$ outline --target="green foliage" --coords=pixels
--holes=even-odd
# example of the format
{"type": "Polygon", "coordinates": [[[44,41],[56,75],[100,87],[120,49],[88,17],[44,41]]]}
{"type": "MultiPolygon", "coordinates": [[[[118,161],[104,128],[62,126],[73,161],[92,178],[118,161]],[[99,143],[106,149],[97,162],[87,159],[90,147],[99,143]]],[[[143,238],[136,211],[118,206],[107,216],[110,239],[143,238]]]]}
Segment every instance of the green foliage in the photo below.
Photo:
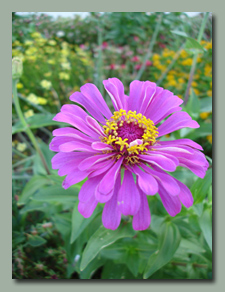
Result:
{"type": "Polygon", "coordinates": [[[165,210],[158,195],[148,197],[151,214],[151,224],[149,229],[142,231],[133,231],[131,218],[123,217],[120,227],[115,231],[103,228],[101,216],[104,205],[99,204],[90,218],[84,218],[78,211],[78,193],[85,180],[66,190],[62,188],[63,177],[58,176],[57,171],[52,169],[51,160],[55,154],[48,149],[54,128],[67,126],[52,120],[62,105],[69,102],[69,96],[87,82],[94,82],[102,92],[107,104],[110,100],[101,86],[103,78],[116,77],[122,81],[125,87],[125,93],[129,94],[129,83],[136,78],[141,66],[149,52],[149,43],[157,25],[159,13],[115,12],[117,13],[92,13],[83,20],[78,15],[72,19],[59,18],[55,20],[47,15],[22,17],[13,12],[12,54],[23,59],[23,74],[17,85],[22,110],[29,128],[34,134],[43,157],[37,152],[25,132],[25,128],[19,120],[13,106],[12,115],[13,154],[12,207],[13,214],[12,223],[13,278],[20,279],[212,279],[212,115],[212,64],[211,19],[208,19],[202,42],[198,43],[197,38],[203,15],[192,18],[183,13],[171,13],[163,15],[161,26],[141,79],[156,82],[161,79],[160,85],[183,99],[187,87],[194,53],[199,53],[187,104],[183,109],[201,125],[198,129],[183,129],[166,136],[161,140],[171,140],[185,138],[192,139],[202,146],[211,166],[203,179],[196,177],[189,169],[178,167],[171,175],[188,186],[194,196],[194,205],[188,209],[183,207],[180,213],[174,217],[170,217],[165,210]]]}

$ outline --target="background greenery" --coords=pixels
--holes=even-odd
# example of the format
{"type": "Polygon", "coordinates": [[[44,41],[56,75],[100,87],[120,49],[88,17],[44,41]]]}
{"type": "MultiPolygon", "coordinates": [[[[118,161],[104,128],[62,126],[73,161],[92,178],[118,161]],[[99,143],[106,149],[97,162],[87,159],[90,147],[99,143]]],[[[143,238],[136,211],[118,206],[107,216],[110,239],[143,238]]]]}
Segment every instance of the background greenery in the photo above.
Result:
{"type": "Polygon", "coordinates": [[[23,61],[23,74],[16,85],[21,108],[26,122],[33,133],[38,147],[43,155],[42,159],[17,113],[14,104],[12,110],[12,159],[13,175],[12,179],[13,227],[13,278],[22,279],[68,279],[144,279],[212,279],[212,271],[212,143],[212,25],[211,16],[202,14],[191,19],[185,13],[123,13],[92,13],[83,20],[78,15],[73,19],[59,18],[55,20],[46,15],[30,15],[22,17],[13,12],[12,53],[13,57],[20,57],[23,61]],[[200,129],[181,129],[163,139],[189,138],[201,144],[210,163],[210,167],[204,179],[198,178],[187,169],[179,168],[172,174],[190,188],[195,200],[194,205],[188,209],[184,208],[176,217],[170,217],[164,209],[158,195],[150,198],[149,203],[152,215],[152,222],[149,230],[137,232],[132,229],[130,218],[124,218],[119,229],[115,231],[104,229],[101,222],[101,203],[89,219],[85,219],[77,212],[77,195],[83,182],[64,190],[61,185],[63,179],[57,175],[57,171],[51,169],[51,159],[54,154],[47,146],[52,138],[52,130],[63,125],[51,120],[62,104],[69,103],[69,96],[87,82],[96,83],[108,103],[109,99],[103,89],[102,80],[110,77],[116,77],[122,80],[128,94],[129,84],[133,79],[150,80],[170,90],[184,100],[184,108],[200,125],[200,129]]]}

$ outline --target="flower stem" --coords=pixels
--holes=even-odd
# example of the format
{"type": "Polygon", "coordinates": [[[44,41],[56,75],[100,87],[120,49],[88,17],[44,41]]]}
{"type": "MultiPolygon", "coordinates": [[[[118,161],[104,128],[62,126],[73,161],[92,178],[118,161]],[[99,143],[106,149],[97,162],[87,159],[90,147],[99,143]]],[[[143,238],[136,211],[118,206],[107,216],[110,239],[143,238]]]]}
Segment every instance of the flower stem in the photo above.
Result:
{"type": "Polygon", "coordinates": [[[163,16],[163,13],[161,13],[158,20],[156,27],[151,40],[149,46],[149,48],[144,58],[143,64],[142,65],[135,79],[137,80],[141,80],[140,79],[144,71],[146,66],[146,62],[150,57],[152,53],[153,48],[156,41],[157,36],[160,28],[163,16]]]}
{"type": "MultiPolygon", "coordinates": [[[[184,107],[187,103],[189,98],[189,94],[193,78],[197,62],[198,54],[199,53],[195,53],[193,59],[192,67],[191,68],[188,83],[187,88],[185,93],[185,97],[183,105],[184,107]]],[[[206,12],[204,18],[203,18],[201,26],[197,40],[200,43],[203,36],[204,31],[206,23],[208,18],[209,12],[206,12]]]]}
{"type": "Polygon", "coordinates": [[[34,135],[33,134],[28,125],[23,115],[22,111],[20,107],[19,101],[17,93],[17,89],[16,85],[18,81],[18,79],[13,79],[12,82],[13,91],[14,103],[18,116],[21,122],[24,127],[24,130],[27,135],[31,141],[35,149],[39,155],[46,171],[48,175],[50,172],[44,157],[39,147],[34,135]]]}

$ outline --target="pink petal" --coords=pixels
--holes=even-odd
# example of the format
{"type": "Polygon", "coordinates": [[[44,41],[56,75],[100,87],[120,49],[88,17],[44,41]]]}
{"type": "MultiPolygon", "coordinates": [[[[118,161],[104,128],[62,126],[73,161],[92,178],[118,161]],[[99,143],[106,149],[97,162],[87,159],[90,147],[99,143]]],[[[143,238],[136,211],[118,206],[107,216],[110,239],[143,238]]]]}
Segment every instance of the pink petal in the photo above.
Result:
{"type": "Polygon", "coordinates": [[[79,202],[78,206],[78,210],[81,215],[85,218],[89,218],[93,213],[98,203],[95,198],[94,195],[88,200],[90,201],[86,202],[79,202]]]}
{"type": "Polygon", "coordinates": [[[159,131],[158,137],[160,137],[185,127],[194,128],[198,128],[199,126],[199,125],[196,121],[192,120],[190,116],[185,112],[176,112],[165,121],[164,120],[163,124],[158,127],[158,133],[159,131]]]}
{"type": "Polygon", "coordinates": [[[180,213],[181,209],[182,208],[181,203],[178,196],[170,196],[166,190],[161,186],[159,188],[159,192],[158,192],[161,198],[163,204],[165,208],[169,215],[173,217],[180,213]]]}
{"type": "Polygon", "coordinates": [[[114,187],[116,179],[119,173],[123,159],[122,157],[121,157],[106,174],[102,180],[101,181],[98,188],[99,192],[103,194],[103,195],[107,195],[114,187]]]}
{"type": "Polygon", "coordinates": [[[123,182],[118,194],[118,197],[117,202],[120,210],[122,214],[126,216],[131,215],[135,215],[137,212],[140,206],[140,195],[138,191],[137,187],[134,181],[132,174],[129,170],[125,170],[124,175],[123,182]]]}
{"type": "Polygon", "coordinates": [[[140,192],[140,197],[141,201],[139,210],[138,211],[133,217],[132,225],[134,230],[143,230],[147,229],[150,225],[151,220],[151,216],[149,207],[147,197],[141,190],[140,192]]]}
{"type": "Polygon", "coordinates": [[[138,176],[138,181],[137,181],[140,188],[146,195],[155,195],[158,191],[158,186],[157,182],[154,177],[150,174],[142,171],[139,167],[135,165],[135,166],[132,167],[133,172],[138,176]]]}
{"type": "Polygon", "coordinates": [[[119,79],[115,78],[110,78],[108,79],[103,81],[104,86],[109,95],[110,96],[115,109],[117,111],[120,109],[126,109],[126,99],[124,95],[124,87],[122,83],[119,79]]]}
{"type": "Polygon", "coordinates": [[[120,224],[121,218],[121,213],[118,206],[117,201],[117,195],[121,184],[120,181],[120,177],[118,177],[116,181],[112,198],[105,204],[102,215],[102,222],[104,227],[108,229],[114,230],[117,229],[120,224]]]}

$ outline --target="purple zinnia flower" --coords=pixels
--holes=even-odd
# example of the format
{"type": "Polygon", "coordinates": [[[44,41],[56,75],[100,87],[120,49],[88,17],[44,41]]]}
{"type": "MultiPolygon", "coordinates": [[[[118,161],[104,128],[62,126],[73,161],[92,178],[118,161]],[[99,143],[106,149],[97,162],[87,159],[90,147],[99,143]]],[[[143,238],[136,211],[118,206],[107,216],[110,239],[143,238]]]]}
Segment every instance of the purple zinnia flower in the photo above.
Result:
{"type": "Polygon", "coordinates": [[[189,169],[200,178],[204,178],[208,165],[205,155],[198,150],[203,150],[201,146],[189,139],[182,139],[171,141],[160,141],[160,137],[185,127],[196,128],[200,126],[185,112],[181,112],[180,105],[183,101],[171,92],[160,87],[149,81],[143,82],[135,80],[130,85],[130,96],[124,95],[124,85],[116,78],[110,78],[102,82],[111,99],[115,111],[112,113],[95,85],[88,83],[81,87],[81,92],[76,92],[71,95],[70,99],[85,108],[89,114],[77,105],[67,104],[61,107],[61,112],[56,115],[53,120],[70,124],[72,127],[59,128],[53,131],[54,137],[50,145],[50,149],[58,153],[53,157],[52,162],[53,169],[59,169],[58,174],[66,177],[62,185],[66,189],[88,177],[87,181],[82,186],[78,197],[79,201],[78,210],[86,218],[91,216],[98,203],[105,203],[102,216],[102,221],[105,228],[114,230],[119,226],[122,214],[126,216],[133,215],[132,225],[135,230],[143,230],[149,227],[151,219],[147,196],[158,193],[161,198],[163,204],[169,215],[174,216],[181,211],[181,203],[188,208],[193,204],[193,197],[188,187],[167,173],[175,171],[177,166],[182,166],[189,169]],[[123,167],[124,175],[122,180],[121,173],[123,167]]]}

